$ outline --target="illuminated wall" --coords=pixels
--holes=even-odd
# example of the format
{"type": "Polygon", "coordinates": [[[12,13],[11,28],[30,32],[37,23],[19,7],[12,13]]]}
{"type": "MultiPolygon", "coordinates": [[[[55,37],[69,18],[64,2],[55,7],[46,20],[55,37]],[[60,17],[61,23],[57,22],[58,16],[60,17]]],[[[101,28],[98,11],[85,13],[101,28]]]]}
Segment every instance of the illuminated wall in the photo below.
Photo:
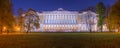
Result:
{"type": "Polygon", "coordinates": [[[93,31],[97,31],[97,14],[93,12],[89,11],[87,11],[80,13],[77,11],[70,11],[64,10],[61,8],[57,9],[59,10],[51,11],[44,11],[41,13],[36,13],[39,15],[40,19],[40,29],[38,30],[45,32],[43,31],[54,32],[58,31],[63,32],[63,31],[66,32],[79,31],[77,32],[82,31],[89,31],[91,29],[93,31]]]}

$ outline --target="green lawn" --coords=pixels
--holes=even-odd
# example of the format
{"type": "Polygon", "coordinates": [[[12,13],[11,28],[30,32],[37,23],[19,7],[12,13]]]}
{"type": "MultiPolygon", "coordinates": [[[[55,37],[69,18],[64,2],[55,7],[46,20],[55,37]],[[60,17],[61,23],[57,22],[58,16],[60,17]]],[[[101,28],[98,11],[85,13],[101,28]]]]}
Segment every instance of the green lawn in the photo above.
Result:
{"type": "Polygon", "coordinates": [[[21,34],[6,34],[0,35],[0,48],[120,48],[120,33],[30,33],[26,34],[25,33],[21,34]]]}

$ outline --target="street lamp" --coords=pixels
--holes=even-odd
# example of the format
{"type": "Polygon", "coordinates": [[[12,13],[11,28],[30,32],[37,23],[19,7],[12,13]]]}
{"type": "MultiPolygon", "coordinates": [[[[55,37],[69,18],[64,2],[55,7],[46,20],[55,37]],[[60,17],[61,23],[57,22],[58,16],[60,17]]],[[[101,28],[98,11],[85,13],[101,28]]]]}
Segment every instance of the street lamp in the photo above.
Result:
{"type": "Polygon", "coordinates": [[[15,29],[18,31],[20,31],[20,28],[18,27],[15,29]]]}
{"type": "Polygon", "coordinates": [[[20,27],[16,26],[15,29],[15,31],[20,31],[20,27]]]}
{"type": "Polygon", "coordinates": [[[4,31],[7,29],[4,25],[3,30],[4,31]]]}

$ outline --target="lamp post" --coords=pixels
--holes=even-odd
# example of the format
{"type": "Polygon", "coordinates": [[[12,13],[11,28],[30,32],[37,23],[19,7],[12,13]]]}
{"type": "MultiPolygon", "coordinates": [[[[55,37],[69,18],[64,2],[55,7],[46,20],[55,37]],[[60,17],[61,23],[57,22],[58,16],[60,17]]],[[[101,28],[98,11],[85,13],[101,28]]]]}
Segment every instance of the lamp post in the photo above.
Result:
{"type": "Polygon", "coordinates": [[[18,31],[20,31],[20,28],[18,27],[15,29],[18,31]]]}
{"type": "Polygon", "coordinates": [[[20,27],[16,26],[15,27],[15,31],[20,31],[20,27]]]}
{"type": "Polygon", "coordinates": [[[8,30],[7,29],[4,25],[3,30],[4,31],[8,30]]]}

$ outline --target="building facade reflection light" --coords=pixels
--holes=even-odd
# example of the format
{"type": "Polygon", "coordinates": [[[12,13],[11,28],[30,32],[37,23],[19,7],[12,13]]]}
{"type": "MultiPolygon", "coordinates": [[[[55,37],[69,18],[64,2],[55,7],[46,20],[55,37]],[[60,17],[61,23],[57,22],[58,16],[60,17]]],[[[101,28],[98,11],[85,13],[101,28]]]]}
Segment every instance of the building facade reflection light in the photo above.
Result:
{"type": "Polygon", "coordinates": [[[91,11],[87,11],[80,13],[77,11],[70,11],[62,9],[62,10],[48,11],[43,11],[42,13],[38,13],[39,17],[41,22],[39,23],[43,26],[40,27],[41,30],[39,31],[61,31],[59,30],[64,31],[88,31],[89,27],[90,28],[88,23],[87,20],[94,20],[93,24],[94,23],[95,24],[91,26],[95,26],[93,27],[92,28],[93,31],[97,31],[96,27],[97,29],[97,14],[91,11]],[[87,13],[91,14],[91,16],[89,17],[93,18],[95,19],[87,19],[87,16],[85,15],[89,15],[87,13]]]}

